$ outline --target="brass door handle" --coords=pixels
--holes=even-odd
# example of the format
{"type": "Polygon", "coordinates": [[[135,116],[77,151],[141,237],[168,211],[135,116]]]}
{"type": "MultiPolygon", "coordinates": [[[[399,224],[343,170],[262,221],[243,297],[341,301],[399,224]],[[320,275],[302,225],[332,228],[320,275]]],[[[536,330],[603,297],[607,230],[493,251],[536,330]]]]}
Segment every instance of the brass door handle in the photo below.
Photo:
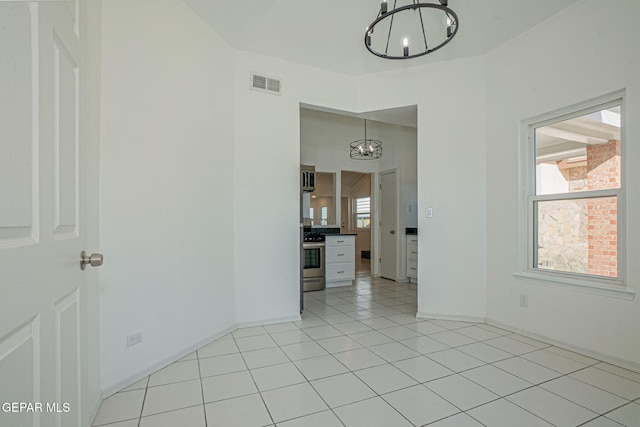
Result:
{"type": "Polygon", "coordinates": [[[94,253],[89,256],[87,256],[86,252],[82,250],[81,255],[80,266],[83,271],[89,263],[93,267],[97,267],[103,265],[103,255],[98,253],[94,253]]]}
{"type": "Polygon", "coordinates": [[[391,234],[395,234],[395,230],[391,230],[390,233],[391,234]]]}

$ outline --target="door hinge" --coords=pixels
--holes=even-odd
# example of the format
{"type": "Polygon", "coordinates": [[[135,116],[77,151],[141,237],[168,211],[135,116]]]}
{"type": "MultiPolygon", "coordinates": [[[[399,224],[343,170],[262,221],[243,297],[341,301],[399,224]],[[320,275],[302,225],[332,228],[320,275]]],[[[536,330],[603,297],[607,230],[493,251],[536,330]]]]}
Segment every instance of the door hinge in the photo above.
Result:
{"type": "Polygon", "coordinates": [[[382,184],[379,184],[379,188],[381,191],[382,187],[382,184]]]}
{"type": "Polygon", "coordinates": [[[381,256],[379,259],[379,263],[381,263],[381,256]]]}

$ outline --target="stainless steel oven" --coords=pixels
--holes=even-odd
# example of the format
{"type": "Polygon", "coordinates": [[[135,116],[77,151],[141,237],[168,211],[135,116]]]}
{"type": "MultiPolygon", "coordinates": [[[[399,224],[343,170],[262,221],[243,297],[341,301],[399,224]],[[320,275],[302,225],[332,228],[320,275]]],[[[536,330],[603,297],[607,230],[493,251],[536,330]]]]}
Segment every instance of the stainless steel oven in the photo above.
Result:
{"type": "Polygon", "coordinates": [[[303,288],[305,292],[325,289],[325,242],[303,242],[303,288]]]}

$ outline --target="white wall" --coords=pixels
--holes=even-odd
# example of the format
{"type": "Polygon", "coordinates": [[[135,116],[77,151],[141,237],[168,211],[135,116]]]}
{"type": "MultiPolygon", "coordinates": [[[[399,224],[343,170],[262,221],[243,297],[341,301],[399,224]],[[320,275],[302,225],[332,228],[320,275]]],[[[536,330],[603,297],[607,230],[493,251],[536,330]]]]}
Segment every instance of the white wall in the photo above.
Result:
{"type": "Polygon", "coordinates": [[[450,62],[360,77],[358,81],[359,109],[366,111],[405,105],[418,105],[418,148],[417,161],[419,249],[418,272],[418,315],[465,319],[481,319],[485,318],[486,234],[485,139],[484,66],[482,58],[468,58],[450,62]],[[433,207],[433,218],[426,219],[424,213],[426,207],[433,207]]]}
{"type": "Polygon", "coordinates": [[[493,321],[623,361],[640,364],[640,304],[637,297],[632,301],[583,293],[532,280],[517,279],[513,274],[518,269],[518,168],[518,124],[522,120],[626,88],[627,100],[625,117],[627,129],[624,145],[627,198],[627,277],[629,287],[638,290],[640,283],[640,224],[636,219],[640,214],[640,171],[636,166],[640,160],[640,123],[636,118],[640,116],[640,64],[637,45],[640,35],[637,19],[640,14],[640,4],[635,0],[619,0],[607,2],[587,0],[577,4],[486,56],[487,124],[487,181],[488,229],[488,318],[493,321]],[[529,308],[519,307],[520,293],[528,295],[529,308]]]}
{"type": "Polygon", "coordinates": [[[106,261],[101,270],[102,354],[102,388],[107,391],[234,325],[235,319],[233,210],[234,68],[234,51],[179,0],[111,0],[103,3],[101,194],[101,246],[106,261]],[[126,336],[139,331],[144,331],[144,342],[129,348],[125,346],[126,336]]]}
{"type": "Polygon", "coordinates": [[[236,58],[236,72],[234,200],[235,226],[235,271],[237,318],[240,325],[299,318],[300,250],[300,202],[299,171],[300,163],[299,102],[346,110],[354,110],[356,98],[355,79],[289,62],[238,51],[236,58]],[[281,96],[249,90],[249,76],[251,71],[281,78],[283,91],[281,96]],[[256,205],[270,214],[256,218],[255,211],[256,205]]]}
{"type": "MultiPolygon", "coordinates": [[[[566,291],[514,279],[517,247],[517,125],[522,119],[626,86],[628,98],[628,119],[640,113],[637,55],[628,55],[639,35],[633,20],[640,12],[634,0],[614,0],[622,11],[587,0],[488,55],[354,78],[232,49],[178,0],[112,0],[103,3],[101,194],[101,247],[106,260],[101,272],[102,354],[102,387],[108,390],[233,325],[295,319],[299,314],[299,161],[324,168],[332,153],[325,147],[308,154],[300,151],[299,103],[350,111],[368,111],[408,105],[418,105],[418,151],[416,172],[410,171],[411,155],[384,155],[380,171],[401,165],[400,181],[404,199],[409,199],[411,173],[417,173],[417,225],[404,215],[406,226],[419,226],[419,311],[421,315],[490,320],[629,361],[640,361],[638,303],[566,291]],[[250,71],[283,78],[283,95],[277,96],[249,90],[250,71]],[[126,349],[125,336],[144,330],[144,343],[126,349]],[[517,295],[524,290],[529,296],[529,310],[517,307],[517,295]],[[424,218],[424,208],[433,207],[434,218],[424,218]],[[256,205],[269,213],[255,218],[256,205]]],[[[640,266],[630,263],[640,256],[640,223],[628,221],[628,276],[636,289],[640,266]]],[[[638,161],[640,144],[633,144],[640,126],[628,120],[627,166],[638,161]]],[[[627,217],[636,219],[640,213],[638,189],[628,190],[627,217]]],[[[639,171],[627,167],[627,182],[640,182],[639,171]]],[[[336,170],[353,170],[345,150],[344,162],[336,170]]]]}

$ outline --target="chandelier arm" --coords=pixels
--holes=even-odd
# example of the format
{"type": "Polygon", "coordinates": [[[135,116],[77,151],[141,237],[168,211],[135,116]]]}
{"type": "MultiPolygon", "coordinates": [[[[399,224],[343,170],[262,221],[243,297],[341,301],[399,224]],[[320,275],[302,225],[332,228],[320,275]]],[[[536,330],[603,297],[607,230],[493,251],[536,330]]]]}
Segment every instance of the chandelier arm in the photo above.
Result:
{"type": "Polygon", "coordinates": [[[422,30],[423,37],[425,45],[425,50],[428,51],[428,45],[426,37],[424,21],[423,22],[423,17],[421,8],[418,8],[422,30]]]}
{"type": "MultiPolygon", "coordinates": [[[[385,56],[388,55],[388,50],[391,32],[392,30],[394,18],[394,15],[392,15],[389,29],[385,51],[385,56]]],[[[397,0],[394,0],[394,5],[393,10],[397,9],[396,8],[397,0]]]]}

